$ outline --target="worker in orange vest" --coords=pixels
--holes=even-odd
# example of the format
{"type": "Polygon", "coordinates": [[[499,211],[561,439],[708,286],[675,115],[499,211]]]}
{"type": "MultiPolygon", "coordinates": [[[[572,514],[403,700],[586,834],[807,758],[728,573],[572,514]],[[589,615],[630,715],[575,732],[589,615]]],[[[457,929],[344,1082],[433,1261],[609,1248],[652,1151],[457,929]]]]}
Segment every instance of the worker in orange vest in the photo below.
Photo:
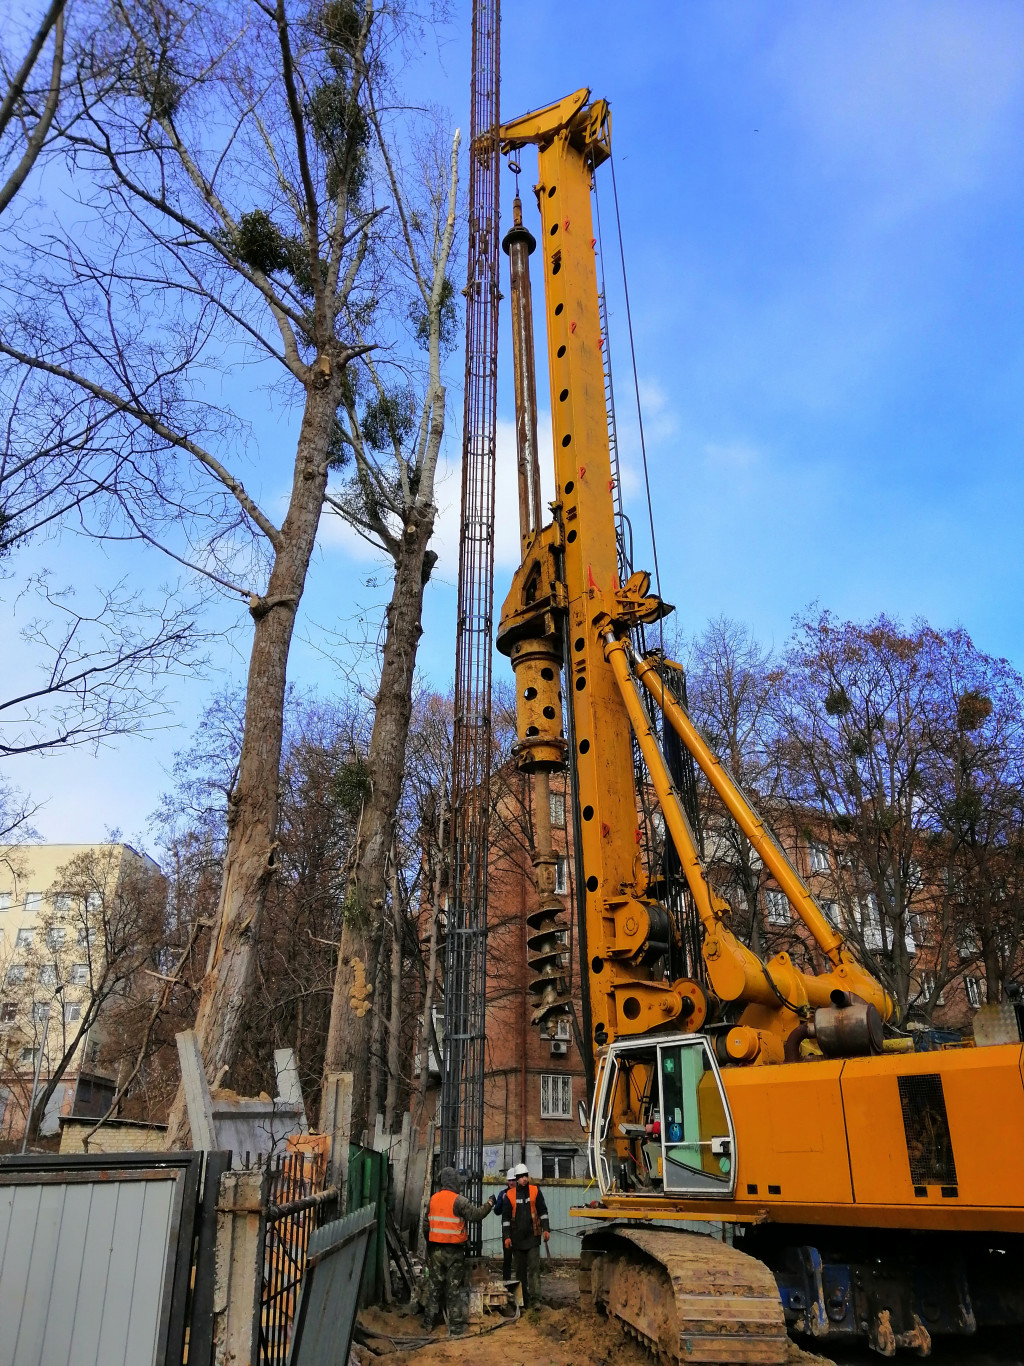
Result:
{"type": "MultiPolygon", "coordinates": [[[[508,1201],[510,1210],[514,1209],[516,1197],[515,1189],[517,1180],[515,1167],[509,1167],[506,1176],[507,1188],[497,1194],[494,1213],[499,1216],[503,1215],[506,1201],[508,1201]]],[[[513,1279],[512,1272],[512,1266],[513,1256],[511,1247],[503,1246],[503,1281],[509,1282],[513,1279]]]]}
{"type": "Polygon", "coordinates": [[[549,1219],[543,1194],[530,1180],[528,1167],[522,1162],[515,1167],[516,1181],[515,1194],[510,1190],[506,1193],[502,1209],[502,1228],[504,1249],[512,1251],[515,1265],[514,1274],[522,1286],[525,1305],[539,1302],[540,1280],[540,1244],[542,1239],[546,1244],[550,1239],[549,1219]]]}
{"type": "Polygon", "coordinates": [[[423,1222],[423,1230],[428,1242],[428,1293],[422,1322],[425,1330],[431,1332],[439,1316],[442,1291],[447,1305],[450,1334],[456,1336],[465,1331],[468,1318],[465,1285],[465,1266],[468,1237],[468,1222],[482,1220],[494,1208],[495,1200],[493,1196],[481,1205],[474,1205],[461,1194],[461,1179],[454,1168],[446,1167],[440,1171],[438,1178],[439,1189],[432,1195],[423,1222]]]}

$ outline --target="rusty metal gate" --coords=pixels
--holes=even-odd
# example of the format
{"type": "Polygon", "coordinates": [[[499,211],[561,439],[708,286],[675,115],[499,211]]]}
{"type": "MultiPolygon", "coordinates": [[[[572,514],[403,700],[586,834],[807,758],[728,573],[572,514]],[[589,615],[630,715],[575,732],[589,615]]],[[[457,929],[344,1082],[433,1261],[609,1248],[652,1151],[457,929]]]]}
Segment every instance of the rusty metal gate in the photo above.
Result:
{"type": "Polygon", "coordinates": [[[260,1366],[286,1366],[289,1344],[310,1237],[323,1218],[336,1212],[338,1192],[336,1186],[324,1189],[325,1157],[318,1152],[295,1151],[265,1160],[261,1224],[261,1244],[258,1260],[263,1269],[259,1309],[254,1326],[253,1360],[260,1366]]]}

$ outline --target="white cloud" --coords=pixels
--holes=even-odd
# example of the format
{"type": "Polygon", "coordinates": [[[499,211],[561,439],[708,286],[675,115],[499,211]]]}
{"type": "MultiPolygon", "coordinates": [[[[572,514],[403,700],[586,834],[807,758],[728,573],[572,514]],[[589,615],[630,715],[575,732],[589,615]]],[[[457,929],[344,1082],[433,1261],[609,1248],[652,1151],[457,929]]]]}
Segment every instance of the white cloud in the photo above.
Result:
{"type": "Polygon", "coordinates": [[[884,217],[900,216],[928,208],[987,183],[993,156],[1018,135],[1021,101],[1024,90],[1024,11],[1018,6],[944,0],[887,0],[883,3],[803,7],[798,20],[783,29],[768,60],[768,69],[816,149],[824,170],[872,187],[875,211],[884,217]]]}

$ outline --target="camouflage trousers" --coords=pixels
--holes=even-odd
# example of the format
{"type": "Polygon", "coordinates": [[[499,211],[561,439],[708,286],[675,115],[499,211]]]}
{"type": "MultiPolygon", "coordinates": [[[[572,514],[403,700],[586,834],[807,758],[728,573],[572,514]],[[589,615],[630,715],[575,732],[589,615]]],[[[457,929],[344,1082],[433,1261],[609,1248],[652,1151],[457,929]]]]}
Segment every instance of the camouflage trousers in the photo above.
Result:
{"type": "Polygon", "coordinates": [[[524,1306],[539,1304],[540,1294],[540,1246],[533,1247],[513,1249],[514,1265],[514,1278],[520,1282],[523,1290],[524,1306]]]}
{"type": "Polygon", "coordinates": [[[468,1297],[466,1285],[466,1258],[465,1245],[431,1245],[428,1268],[427,1291],[424,1318],[435,1322],[439,1319],[442,1296],[447,1308],[450,1325],[465,1326],[468,1320],[468,1297]]]}

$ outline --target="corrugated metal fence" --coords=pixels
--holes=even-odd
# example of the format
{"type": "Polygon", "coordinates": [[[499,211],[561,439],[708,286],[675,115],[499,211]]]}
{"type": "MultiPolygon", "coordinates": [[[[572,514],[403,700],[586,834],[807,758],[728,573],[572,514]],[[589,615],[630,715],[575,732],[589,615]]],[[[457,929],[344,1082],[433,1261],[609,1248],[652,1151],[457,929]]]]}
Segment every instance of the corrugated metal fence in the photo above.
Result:
{"type": "MultiPolygon", "coordinates": [[[[551,1230],[550,1251],[553,1258],[578,1258],[580,1250],[580,1236],[590,1228],[584,1220],[569,1217],[569,1209],[597,1198],[599,1193],[596,1185],[588,1181],[540,1181],[548,1211],[551,1230]]],[[[486,1257],[502,1257],[501,1221],[493,1214],[483,1221],[483,1238],[482,1255],[486,1257]]],[[[484,1184],[484,1198],[505,1188],[505,1182],[484,1184]]]]}
{"type": "Polygon", "coordinates": [[[158,1158],[147,1156],[15,1158],[0,1162],[0,1366],[42,1366],[69,1361],[118,1366],[176,1366],[182,1358],[202,1159],[199,1154],[176,1154],[158,1158]]]}

